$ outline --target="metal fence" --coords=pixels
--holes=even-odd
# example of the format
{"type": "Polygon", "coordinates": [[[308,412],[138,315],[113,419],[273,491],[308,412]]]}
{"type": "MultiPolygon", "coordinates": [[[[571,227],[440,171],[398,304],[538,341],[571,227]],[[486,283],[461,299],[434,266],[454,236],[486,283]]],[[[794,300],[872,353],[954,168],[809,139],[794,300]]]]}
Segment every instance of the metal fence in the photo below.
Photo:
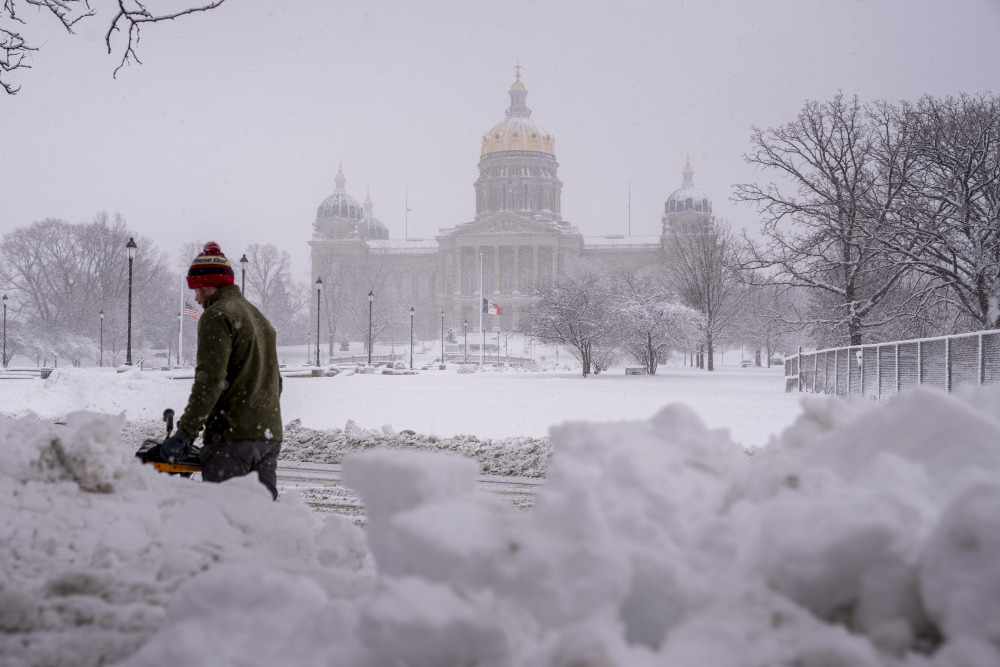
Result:
{"type": "Polygon", "coordinates": [[[907,388],[920,385],[934,386],[949,391],[958,386],[1000,382],[1000,329],[967,334],[828,349],[811,352],[799,352],[785,361],[786,389],[849,396],[857,395],[880,402],[907,388]]]}

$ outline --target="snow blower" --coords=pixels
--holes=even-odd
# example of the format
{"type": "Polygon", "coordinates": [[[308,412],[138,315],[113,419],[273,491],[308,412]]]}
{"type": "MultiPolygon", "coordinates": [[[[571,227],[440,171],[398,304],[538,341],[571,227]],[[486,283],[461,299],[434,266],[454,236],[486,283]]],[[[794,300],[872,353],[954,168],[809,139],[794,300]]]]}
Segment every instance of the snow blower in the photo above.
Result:
{"type": "MultiPolygon", "coordinates": [[[[161,447],[162,441],[151,439],[146,439],[135,455],[141,462],[150,464],[159,471],[189,477],[193,474],[201,471],[200,448],[191,444],[187,446],[183,455],[180,459],[171,462],[162,455],[161,447]]],[[[167,408],[163,414],[163,419],[166,423],[166,433],[169,438],[174,426],[174,410],[167,408]]]]}

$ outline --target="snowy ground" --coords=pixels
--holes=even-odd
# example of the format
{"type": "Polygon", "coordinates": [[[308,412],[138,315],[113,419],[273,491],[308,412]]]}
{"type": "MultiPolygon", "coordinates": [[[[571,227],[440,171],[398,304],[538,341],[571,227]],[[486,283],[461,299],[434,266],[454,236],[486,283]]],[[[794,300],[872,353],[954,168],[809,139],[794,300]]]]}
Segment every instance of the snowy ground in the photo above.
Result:
{"type": "MultiPolygon", "coordinates": [[[[682,400],[713,428],[728,428],[736,441],[748,447],[763,445],[796,417],[800,410],[797,394],[785,394],[781,369],[726,367],[712,374],[690,368],[664,367],[654,376],[625,376],[621,369],[585,379],[575,372],[525,372],[513,371],[460,374],[454,365],[443,371],[422,371],[415,375],[345,375],[328,378],[286,378],[281,408],[285,423],[298,419],[302,427],[313,429],[343,429],[350,420],[363,429],[409,430],[427,436],[473,435],[480,438],[545,437],[551,426],[572,420],[610,421],[648,419],[669,402],[682,400]]],[[[57,418],[75,410],[86,409],[117,415],[122,412],[129,421],[159,421],[164,408],[172,407],[181,415],[192,381],[167,379],[159,372],[131,373],[124,379],[111,369],[59,369],[49,381],[0,381],[0,414],[15,416],[33,412],[44,418],[57,418]]]]}
{"type": "Polygon", "coordinates": [[[44,418],[0,419],[0,666],[17,665],[537,665],[619,665],[996,667],[1000,660],[1000,386],[948,396],[922,388],[883,406],[824,398],[783,395],[780,373],[740,368],[713,376],[678,368],[655,378],[496,375],[469,376],[437,371],[410,377],[362,376],[287,381],[284,414],[310,428],[392,426],[442,436],[467,433],[486,438],[534,434],[568,417],[590,417],[551,430],[553,456],[530,513],[475,490],[480,464],[452,454],[374,448],[344,458],[344,480],[365,499],[367,530],[337,515],[319,516],[292,493],[274,502],[253,478],[212,485],[159,475],[134,461],[119,418],[71,411],[83,407],[148,423],[168,404],[180,409],[188,384],[147,374],[64,371],[45,381],[0,381],[0,412],[19,415],[31,409],[44,418]],[[654,407],[656,395],[662,405],[679,396],[691,406],[654,407]],[[750,457],[743,448],[768,443],[750,457]]]}

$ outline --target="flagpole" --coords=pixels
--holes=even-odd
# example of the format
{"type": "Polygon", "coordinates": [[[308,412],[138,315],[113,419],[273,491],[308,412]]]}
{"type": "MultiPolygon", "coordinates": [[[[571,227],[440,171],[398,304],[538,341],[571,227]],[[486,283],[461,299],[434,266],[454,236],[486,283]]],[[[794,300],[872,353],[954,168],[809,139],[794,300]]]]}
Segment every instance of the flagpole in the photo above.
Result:
{"type": "Polygon", "coordinates": [[[404,241],[408,241],[409,238],[408,233],[408,213],[410,210],[408,206],[408,185],[405,189],[405,203],[404,226],[404,241]]]}
{"type": "Polygon", "coordinates": [[[180,368],[182,364],[181,359],[181,355],[183,338],[184,296],[185,279],[182,275],[181,280],[179,319],[178,346],[177,363],[177,367],[180,368]]]}
{"type": "Polygon", "coordinates": [[[484,306],[483,301],[484,297],[483,280],[483,254],[481,249],[480,252],[480,304],[479,311],[480,327],[483,338],[481,353],[480,365],[482,368],[485,357],[485,331],[483,322],[484,320],[484,306]]]}

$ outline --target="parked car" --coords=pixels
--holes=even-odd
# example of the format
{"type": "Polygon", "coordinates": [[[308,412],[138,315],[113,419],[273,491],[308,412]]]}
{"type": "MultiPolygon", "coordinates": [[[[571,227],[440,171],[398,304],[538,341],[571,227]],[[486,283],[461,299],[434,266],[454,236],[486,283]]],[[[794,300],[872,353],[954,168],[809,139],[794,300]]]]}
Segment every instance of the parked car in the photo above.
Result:
{"type": "Polygon", "coordinates": [[[777,365],[779,366],[783,366],[784,364],[784,359],[777,357],[772,357],[770,360],[770,364],[773,366],[777,365]]]}
{"type": "Polygon", "coordinates": [[[742,360],[741,363],[741,368],[745,368],[749,367],[753,365],[753,362],[750,360],[742,360]]]}

